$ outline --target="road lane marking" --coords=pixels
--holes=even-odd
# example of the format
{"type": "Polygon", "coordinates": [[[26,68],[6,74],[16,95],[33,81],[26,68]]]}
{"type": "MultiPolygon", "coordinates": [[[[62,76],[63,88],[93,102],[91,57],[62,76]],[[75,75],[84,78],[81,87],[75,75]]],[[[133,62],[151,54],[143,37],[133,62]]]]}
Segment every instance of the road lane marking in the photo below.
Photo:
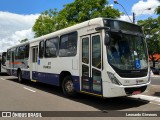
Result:
{"type": "Polygon", "coordinates": [[[159,75],[155,75],[151,76],[151,78],[153,78],[160,77],[159,75]]]}
{"type": "Polygon", "coordinates": [[[152,85],[151,83],[151,86],[155,87],[159,87],[160,85],[152,85]]]}
{"type": "Polygon", "coordinates": [[[23,88],[32,92],[37,92],[33,90],[26,87],[23,87],[23,88]]]}
{"type": "Polygon", "coordinates": [[[1,78],[1,80],[6,80],[3,78],[1,78]]]}

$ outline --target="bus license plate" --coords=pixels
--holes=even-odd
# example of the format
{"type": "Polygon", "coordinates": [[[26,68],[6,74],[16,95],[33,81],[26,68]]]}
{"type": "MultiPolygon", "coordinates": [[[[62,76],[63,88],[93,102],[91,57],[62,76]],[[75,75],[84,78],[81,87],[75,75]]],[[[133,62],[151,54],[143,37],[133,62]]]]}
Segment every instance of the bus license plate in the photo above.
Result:
{"type": "Polygon", "coordinates": [[[141,93],[140,89],[139,91],[135,91],[131,94],[133,95],[140,94],[141,93]]]}

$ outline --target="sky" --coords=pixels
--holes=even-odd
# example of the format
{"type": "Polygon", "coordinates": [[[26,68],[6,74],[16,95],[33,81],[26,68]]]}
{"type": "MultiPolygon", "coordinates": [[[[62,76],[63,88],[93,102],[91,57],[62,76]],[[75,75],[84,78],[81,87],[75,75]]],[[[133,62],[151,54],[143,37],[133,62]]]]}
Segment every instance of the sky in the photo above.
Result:
{"type": "MultiPolygon", "coordinates": [[[[63,5],[73,2],[75,0],[1,0],[0,7],[0,52],[5,51],[6,51],[8,47],[18,44],[19,44],[19,41],[26,38],[31,39],[34,37],[34,32],[32,31],[32,27],[34,23],[40,14],[42,12],[46,10],[56,8],[59,10],[63,9],[63,5]]],[[[146,19],[150,17],[156,18],[157,17],[154,13],[155,8],[160,5],[160,0],[117,0],[125,9],[132,20],[132,13],[134,12],[136,15],[136,21],[142,19],[142,20],[146,19]],[[151,11],[146,9],[151,8],[151,11]]],[[[108,0],[110,6],[114,8],[119,10],[120,12],[124,12],[123,8],[119,5],[118,4],[114,4],[114,0],[108,0]]],[[[127,15],[126,14],[122,16],[119,19],[127,21],[130,21],[127,15]]]]}

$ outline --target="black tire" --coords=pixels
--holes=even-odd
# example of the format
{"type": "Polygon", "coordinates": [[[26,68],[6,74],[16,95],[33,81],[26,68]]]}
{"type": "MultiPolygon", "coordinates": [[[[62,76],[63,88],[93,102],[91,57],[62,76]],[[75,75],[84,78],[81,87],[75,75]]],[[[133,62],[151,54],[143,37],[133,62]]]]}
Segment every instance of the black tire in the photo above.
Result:
{"type": "Polygon", "coordinates": [[[76,91],[75,90],[73,81],[71,76],[66,76],[63,81],[62,86],[63,93],[68,97],[75,97],[76,95],[76,91]]]}
{"type": "Polygon", "coordinates": [[[18,71],[17,78],[18,76],[18,81],[19,83],[23,83],[24,82],[22,78],[22,74],[21,71],[18,71]]]}

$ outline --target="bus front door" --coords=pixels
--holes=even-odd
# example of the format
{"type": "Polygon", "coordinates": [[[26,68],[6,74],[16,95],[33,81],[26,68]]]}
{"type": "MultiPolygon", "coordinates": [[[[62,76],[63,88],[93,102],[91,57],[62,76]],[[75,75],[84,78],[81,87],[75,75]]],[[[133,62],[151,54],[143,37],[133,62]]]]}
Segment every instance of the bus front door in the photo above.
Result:
{"type": "Polygon", "coordinates": [[[100,35],[99,33],[95,33],[97,34],[93,34],[86,36],[81,37],[81,71],[81,92],[86,92],[91,94],[100,95],[101,97],[102,93],[102,81],[101,77],[102,65],[102,51],[101,47],[102,45],[100,35]]]}
{"type": "Polygon", "coordinates": [[[31,62],[32,66],[31,74],[32,78],[31,76],[32,80],[37,80],[38,76],[38,70],[37,72],[38,67],[37,63],[38,51],[38,46],[34,46],[34,48],[33,46],[31,50],[32,52],[32,64],[31,62]]]}

